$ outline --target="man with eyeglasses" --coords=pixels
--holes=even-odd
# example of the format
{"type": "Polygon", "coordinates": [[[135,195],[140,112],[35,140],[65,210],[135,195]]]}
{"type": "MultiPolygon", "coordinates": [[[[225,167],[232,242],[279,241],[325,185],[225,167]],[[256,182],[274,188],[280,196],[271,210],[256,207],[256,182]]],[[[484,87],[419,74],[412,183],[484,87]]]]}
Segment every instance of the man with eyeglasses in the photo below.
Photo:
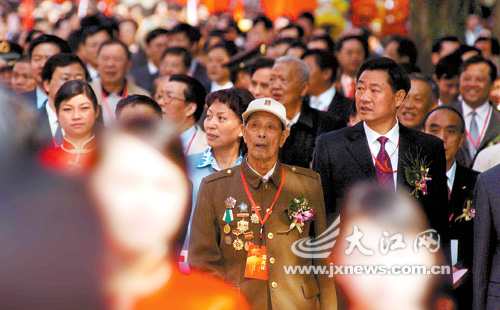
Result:
{"type": "Polygon", "coordinates": [[[156,80],[154,91],[154,98],[162,108],[163,114],[163,118],[176,124],[180,133],[185,155],[189,155],[203,152],[208,146],[205,133],[201,127],[197,124],[203,112],[206,93],[205,89],[199,81],[186,75],[173,75],[169,77],[163,77],[156,80]]]}

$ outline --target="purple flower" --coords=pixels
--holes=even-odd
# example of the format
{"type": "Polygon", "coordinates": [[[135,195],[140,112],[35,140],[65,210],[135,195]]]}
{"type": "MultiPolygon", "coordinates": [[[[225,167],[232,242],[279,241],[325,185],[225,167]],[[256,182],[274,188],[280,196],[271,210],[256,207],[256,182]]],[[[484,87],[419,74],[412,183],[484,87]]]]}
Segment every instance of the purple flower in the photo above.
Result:
{"type": "Polygon", "coordinates": [[[302,214],[303,213],[298,212],[300,213],[295,214],[294,219],[297,223],[302,224],[304,222],[304,218],[302,214]]]}
{"type": "Polygon", "coordinates": [[[313,209],[309,209],[304,211],[298,212],[295,214],[294,218],[296,222],[301,224],[310,221],[314,216],[314,211],[313,209]]]}

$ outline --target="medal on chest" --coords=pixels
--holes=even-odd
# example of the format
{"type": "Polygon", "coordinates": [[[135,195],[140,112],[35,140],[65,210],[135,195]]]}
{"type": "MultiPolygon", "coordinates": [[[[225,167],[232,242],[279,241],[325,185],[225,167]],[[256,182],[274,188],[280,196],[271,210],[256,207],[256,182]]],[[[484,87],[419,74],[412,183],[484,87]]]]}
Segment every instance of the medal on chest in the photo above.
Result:
{"type": "Polygon", "coordinates": [[[229,224],[234,220],[234,216],[233,211],[236,201],[233,197],[229,197],[225,200],[225,204],[226,208],[222,217],[222,221],[226,223],[223,228],[223,233],[228,234],[231,232],[231,228],[229,224]]]}
{"type": "Polygon", "coordinates": [[[240,232],[244,233],[249,230],[249,222],[243,219],[237,222],[237,228],[240,232]]]}
{"type": "Polygon", "coordinates": [[[231,232],[236,236],[236,238],[233,242],[233,248],[237,251],[239,251],[243,249],[244,247],[244,242],[239,237],[242,233],[239,229],[235,229],[231,232]]]}
{"type": "Polygon", "coordinates": [[[257,214],[256,213],[252,213],[251,218],[250,216],[251,223],[255,224],[259,224],[259,218],[257,214]]]}
{"type": "Polygon", "coordinates": [[[282,191],[285,181],[285,170],[281,168],[281,181],[269,207],[266,210],[266,212],[262,218],[261,213],[261,207],[257,205],[251,192],[246,179],[244,172],[240,173],[241,177],[242,184],[246,194],[247,198],[251,205],[252,209],[252,213],[250,217],[250,222],[254,224],[260,224],[260,239],[262,240],[263,236],[262,235],[264,226],[267,221],[271,215],[274,207],[277,203],[282,191]]]}

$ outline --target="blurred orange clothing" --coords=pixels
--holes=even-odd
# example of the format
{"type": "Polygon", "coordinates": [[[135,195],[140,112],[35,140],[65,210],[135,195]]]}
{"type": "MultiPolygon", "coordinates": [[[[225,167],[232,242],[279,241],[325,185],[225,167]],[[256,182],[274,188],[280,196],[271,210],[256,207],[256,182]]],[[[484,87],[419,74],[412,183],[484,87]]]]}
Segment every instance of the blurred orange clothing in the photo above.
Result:
{"type": "Polygon", "coordinates": [[[82,147],[77,147],[64,137],[63,144],[57,146],[53,145],[44,149],[39,155],[39,159],[43,167],[58,171],[58,172],[70,174],[77,173],[84,173],[90,170],[94,162],[96,151],[96,142],[94,136],[84,143],[82,147]]]}
{"type": "Polygon", "coordinates": [[[142,298],[137,302],[133,308],[135,310],[181,309],[190,310],[206,309],[217,310],[246,310],[250,309],[249,305],[237,289],[214,277],[209,275],[194,271],[189,274],[184,274],[175,268],[173,268],[171,276],[168,282],[161,288],[150,295],[142,298]]]}

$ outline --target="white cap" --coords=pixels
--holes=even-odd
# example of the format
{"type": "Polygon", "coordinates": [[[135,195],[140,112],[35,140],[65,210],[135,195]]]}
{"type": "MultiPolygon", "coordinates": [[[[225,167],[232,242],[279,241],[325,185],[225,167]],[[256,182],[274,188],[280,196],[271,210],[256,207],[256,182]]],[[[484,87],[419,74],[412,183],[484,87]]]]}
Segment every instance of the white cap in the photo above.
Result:
{"type": "Polygon", "coordinates": [[[286,110],[283,104],[271,98],[260,98],[252,101],[249,105],[247,109],[243,114],[243,119],[245,123],[251,114],[255,112],[261,111],[270,113],[276,116],[282,123],[285,128],[287,127],[288,121],[286,117],[286,110]]]}

